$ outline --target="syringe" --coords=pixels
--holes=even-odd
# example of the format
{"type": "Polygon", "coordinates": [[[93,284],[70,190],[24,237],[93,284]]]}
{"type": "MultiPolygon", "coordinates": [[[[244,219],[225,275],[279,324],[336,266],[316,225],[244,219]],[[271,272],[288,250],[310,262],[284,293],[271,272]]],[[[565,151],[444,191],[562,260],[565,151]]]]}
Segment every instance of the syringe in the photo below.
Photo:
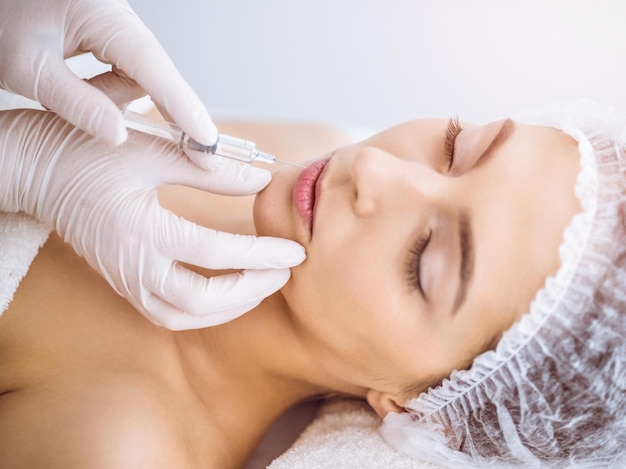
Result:
{"type": "Polygon", "coordinates": [[[180,149],[186,149],[236,160],[240,162],[249,163],[256,161],[272,164],[276,162],[304,168],[304,166],[294,163],[279,160],[273,155],[256,150],[256,143],[219,133],[218,139],[214,145],[209,146],[201,144],[189,136],[174,124],[166,124],[162,125],[146,119],[143,115],[129,110],[123,110],[123,116],[125,124],[128,128],[176,142],[180,149]]]}

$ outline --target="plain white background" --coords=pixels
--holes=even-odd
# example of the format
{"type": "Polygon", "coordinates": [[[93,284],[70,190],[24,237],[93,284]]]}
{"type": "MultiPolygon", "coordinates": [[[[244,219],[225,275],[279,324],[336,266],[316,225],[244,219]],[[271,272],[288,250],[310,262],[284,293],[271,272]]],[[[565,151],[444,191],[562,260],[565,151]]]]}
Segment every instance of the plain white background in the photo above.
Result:
{"type": "Polygon", "coordinates": [[[271,119],[315,121],[355,126],[375,130],[415,117],[459,115],[462,119],[483,122],[501,117],[535,104],[571,97],[588,97],[626,110],[626,0],[344,0],[180,0],[160,3],[153,0],[129,0],[132,7],[159,39],[185,78],[190,82],[213,116],[241,116],[271,119]]]}

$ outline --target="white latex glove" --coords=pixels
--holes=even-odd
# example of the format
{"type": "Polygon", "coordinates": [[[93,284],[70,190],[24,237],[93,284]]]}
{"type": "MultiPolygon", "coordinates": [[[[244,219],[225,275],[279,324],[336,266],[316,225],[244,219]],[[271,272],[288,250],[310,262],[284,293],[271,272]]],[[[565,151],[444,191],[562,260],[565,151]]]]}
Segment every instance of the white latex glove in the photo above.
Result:
{"type": "Polygon", "coordinates": [[[7,211],[22,211],[54,226],[59,234],[124,297],[153,322],[174,330],[198,328],[224,323],[251,309],[285,284],[290,275],[289,267],[304,261],[304,250],[299,244],[277,238],[244,236],[218,232],[194,224],[159,206],[156,188],[162,184],[182,184],[225,194],[241,193],[255,193],[270,181],[269,172],[214,157],[214,164],[223,166],[216,172],[202,170],[186,158],[174,144],[152,136],[131,132],[126,144],[113,148],[79,130],[51,112],[31,110],[0,111],[0,209],[7,211]],[[214,269],[234,268],[247,269],[240,273],[207,278],[193,272],[176,261],[214,269]]]}
{"type": "MultiPolygon", "coordinates": [[[[89,50],[102,62],[113,65],[113,73],[122,85],[135,86],[126,76],[137,82],[150,96],[166,119],[174,123],[200,143],[212,145],[217,137],[217,131],[208,113],[197,96],[177,71],[171,60],[154,36],[132,10],[126,0],[0,0],[0,87],[37,101],[79,128],[112,144],[119,144],[126,139],[127,132],[117,107],[106,95],[74,75],[66,65],[64,59],[89,50]]],[[[188,155],[202,167],[205,160],[196,155],[188,155]]]]}

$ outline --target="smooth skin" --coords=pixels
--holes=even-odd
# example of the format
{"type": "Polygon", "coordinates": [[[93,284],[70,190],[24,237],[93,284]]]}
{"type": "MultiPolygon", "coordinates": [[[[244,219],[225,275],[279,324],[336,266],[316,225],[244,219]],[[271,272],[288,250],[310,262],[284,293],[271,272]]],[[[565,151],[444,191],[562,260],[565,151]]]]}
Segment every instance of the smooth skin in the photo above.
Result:
{"type": "Polygon", "coordinates": [[[488,148],[506,121],[464,129],[455,141],[455,166],[449,171],[445,148],[446,120],[420,120],[402,124],[355,145],[323,131],[313,136],[292,126],[272,135],[284,143],[287,151],[277,151],[251,128],[227,133],[247,135],[265,149],[288,159],[288,154],[323,154],[338,145],[322,175],[311,236],[292,204],[293,186],[300,172],[296,167],[276,170],[272,184],[255,199],[231,200],[181,187],[162,187],[159,200],[164,206],[196,222],[230,231],[287,237],[305,245],[307,258],[283,289],[237,320],[214,328],[177,332],[154,326],[138,314],[54,234],[40,252],[0,322],[0,451],[3,467],[181,467],[241,467],[272,421],[295,402],[328,393],[340,393],[367,399],[379,414],[400,410],[405,400],[458,368],[467,367],[475,355],[488,348],[523,313],[542,284],[558,267],[557,249],[565,226],[580,207],[572,189],[580,164],[576,142],[557,130],[514,124],[478,163],[471,158],[488,148]],[[474,262],[464,301],[458,305],[461,257],[460,226],[469,220],[474,262]],[[416,286],[411,252],[416,241],[433,231],[418,270],[424,296],[416,286]]]}

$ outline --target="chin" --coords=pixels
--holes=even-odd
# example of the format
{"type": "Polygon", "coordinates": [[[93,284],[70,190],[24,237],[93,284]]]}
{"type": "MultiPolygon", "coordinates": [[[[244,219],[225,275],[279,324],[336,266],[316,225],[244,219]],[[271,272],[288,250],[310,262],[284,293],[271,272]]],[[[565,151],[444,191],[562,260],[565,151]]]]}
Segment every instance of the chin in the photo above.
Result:
{"type": "Polygon", "coordinates": [[[271,236],[284,238],[295,240],[294,219],[294,215],[292,207],[292,192],[294,177],[284,177],[286,176],[277,172],[268,186],[258,193],[254,200],[253,209],[253,220],[257,236],[271,236]]]}

